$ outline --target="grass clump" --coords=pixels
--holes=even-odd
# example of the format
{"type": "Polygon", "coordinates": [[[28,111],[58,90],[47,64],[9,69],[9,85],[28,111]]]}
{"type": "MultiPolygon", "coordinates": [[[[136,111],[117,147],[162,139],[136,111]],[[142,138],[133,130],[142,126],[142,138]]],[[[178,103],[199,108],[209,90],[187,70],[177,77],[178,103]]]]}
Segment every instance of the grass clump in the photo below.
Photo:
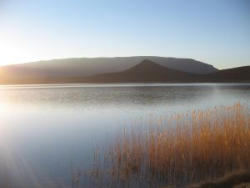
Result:
{"type": "Polygon", "coordinates": [[[205,180],[212,180],[239,169],[250,169],[250,115],[248,110],[238,103],[228,107],[216,107],[211,109],[194,111],[184,114],[178,114],[168,120],[167,124],[157,123],[141,130],[135,128],[128,131],[124,131],[124,134],[118,138],[105,157],[108,168],[105,169],[105,175],[117,183],[125,182],[129,187],[160,187],[166,185],[173,187],[184,187],[192,183],[199,182],[205,180]]]}

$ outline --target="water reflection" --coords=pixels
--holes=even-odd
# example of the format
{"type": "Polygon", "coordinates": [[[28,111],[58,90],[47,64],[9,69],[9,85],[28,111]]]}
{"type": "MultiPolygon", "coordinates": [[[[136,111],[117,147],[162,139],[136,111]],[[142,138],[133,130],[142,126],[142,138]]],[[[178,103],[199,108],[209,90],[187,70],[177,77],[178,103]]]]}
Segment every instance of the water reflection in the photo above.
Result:
{"type": "Polygon", "coordinates": [[[185,103],[199,100],[212,95],[219,90],[228,90],[228,95],[231,90],[234,92],[238,90],[241,95],[245,89],[248,92],[250,85],[204,85],[174,85],[158,86],[151,87],[147,86],[134,87],[136,86],[118,87],[119,86],[114,87],[110,86],[104,87],[72,87],[58,86],[54,88],[42,86],[31,87],[9,87],[1,88],[0,91],[1,103],[8,102],[17,104],[21,103],[21,104],[25,103],[27,105],[43,105],[47,104],[61,107],[70,106],[79,107],[77,106],[87,107],[92,106],[115,105],[153,105],[163,103],[185,103]]]}
{"type": "Polygon", "coordinates": [[[189,84],[185,85],[181,84],[159,84],[144,85],[139,86],[131,85],[108,85],[101,87],[94,85],[64,85],[6,86],[1,86],[0,91],[0,117],[1,121],[0,128],[0,182],[17,187],[31,185],[45,187],[59,187],[62,185],[70,185],[72,167],[82,168],[90,166],[92,155],[97,146],[104,148],[114,138],[116,133],[122,130],[123,126],[137,124],[142,124],[154,116],[157,117],[161,116],[165,117],[177,112],[184,112],[188,110],[200,108],[205,108],[217,105],[230,105],[239,101],[243,104],[250,105],[250,85],[244,84],[239,85],[209,84],[189,84]]]}

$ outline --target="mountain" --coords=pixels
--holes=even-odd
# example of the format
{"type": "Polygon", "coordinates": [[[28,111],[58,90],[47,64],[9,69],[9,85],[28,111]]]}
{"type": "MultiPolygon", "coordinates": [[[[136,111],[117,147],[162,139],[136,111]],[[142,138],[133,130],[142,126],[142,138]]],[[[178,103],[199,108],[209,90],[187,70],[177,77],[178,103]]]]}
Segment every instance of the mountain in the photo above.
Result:
{"type": "Polygon", "coordinates": [[[102,74],[94,76],[91,76],[82,80],[83,82],[106,83],[118,82],[119,83],[153,83],[176,82],[183,82],[181,83],[190,82],[250,82],[250,66],[240,67],[222,70],[219,70],[215,72],[206,74],[196,74],[178,71],[173,69],[167,68],[149,60],[144,60],[139,64],[127,70],[115,73],[110,73],[102,74]]]}
{"type": "Polygon", "coordinates": [[[211,73],[204,75],[200,76],[203,77],[200,79],[204,81],[217,82],[250,82],[250,66],[242,66],[244,67],[240,67],[228,69],[217,71],[213,73],[211,73]]]}
{"type": "Polygon", "coordinates": [[[168,68],[164,67],[163,66],[149,60],[143,60],[142,62],[127,70],[115,73],[109,73],[92,76],[85,78],[85,81],[90,82],[138,82],[152,82],[186,82],[195,81],[196,76],[199,76],[189,73],[183,72],[168,68]]]}
{"type": "Polygon", "coordinates": [[[141,83],[154,82],[250,82],[250,66],[236,68],[223,70],[218,70],[209,65],[189,59],[164,58],[158,57],[151,57],[148,59],[144,59],[138,63],[134,61],[143,57],[129,57],[131,58],[98,58],[88,59],[91,61],[85,63],[80,59],[75,59],[71,61],[65,60],[44,61],[40,62],[6,66],[0,67],[0,84],[24,84],[47,83],[114,83],[112,82],[120,83],[131,82],[129,83],[143,82],[141,83]],[[155,62],[150,59],[155,58],[158,60],[167,60],[163,67],[162,62],[155,62]],[[193,73],[188,68],[189,66],[193,68],[193,73]],[[124,62],[127,59],[128,63],[124,62]],[[111,67],[112,64],[115,67],[111,67]],[[101,70],[102,67],[105,70],[101,70]]]}
{"type": "MultiPolygon", "coordinates": [[[[201,74],[211,73],[217,71],[217,69],[210,65],[191,59],[174,58],[170,58],[150,56],[135,56],[133,57],[125,57],[103,58],[81,58],[61,59],[45,61],[41,61],[29,63],[13,65],[4,66],[0,67],[0,72],[6,76],[10,76],[16,79],[21,79],[24,77],[32,79],[40,77],[62,77],[83,76],[87,76],[106,73],[119,72],[125,70],[134,66],[138,64],[145,59],[147,59],[159,64],[165,67],[185,72],[201,74]]],[[[0,77],[4,77],[0,73],[0,77]]]]}

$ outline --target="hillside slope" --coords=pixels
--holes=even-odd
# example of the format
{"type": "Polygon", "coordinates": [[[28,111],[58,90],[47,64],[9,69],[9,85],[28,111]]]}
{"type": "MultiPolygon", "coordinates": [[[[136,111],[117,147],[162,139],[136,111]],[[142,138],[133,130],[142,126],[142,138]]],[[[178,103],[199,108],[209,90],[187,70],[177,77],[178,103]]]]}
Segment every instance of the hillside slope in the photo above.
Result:
{"type": "Polygon", "coordinates": [[[82,70],[80,64],[78,70],[76,66],[73,68],[66,63],[65,63],[63,68],[58,70],[54,70],[57,65],[43,65],[46,67],[42,67],[38,64],[33,64],[16,65],[8,66],[0,68],[0,84],[24,84],[57,83],[140,83],[155,83],[182,82],[182,83],[189,82],[250,82],[250,66],[234,68],[233,69],[219,70],[204,74],[198,74],[186,72],[181,71],[163,66],[159,63],[154,62],[147,59],[131,67],[129,66],[127,69],[120,71],[105,73],[98,73],[94,75],[82,74],[82,70]],[[23,66],[25,65],[25,69],[23,66]]]}
{"type": "Polygon", "coordinates": [[[125,70],[134,66],[142,61],[146,59],[153,61],[165,67],[185,72],[201,74],[211,73],[217,71],[217,69],[210,65],[191,59],[174,58],[170,58],[150,56],[135,56],[133,57],[125,57],[103,58],[81,58],[61,59],[28,63],[22,64],[4,66],[0,67],[0,73],[4,71],[5,76],[16,77],[16,79],[21,78],[25,75],[26,77],[30,76],[30,79],[34,79],[40,77],[61,77],[84,76],[89,76],[93,75],[106,73],[119,72],[125,70]]]}
{"type": "Polygon", "coordinates": [[[202,76],[202,80],[206,81],[217,82],[250,82],[250,66],[242,66],[244,67],[240,67],[228,69],[218,71],[213,73],[207,74],[202,76]]]}
{"type": "Polygon", "coordinates": [[[113,73],[102,74],[94,76],[88,77],[87,80],[89,82],[142,82],[140,83],[147,82],[188,82],[195,81],[196,77],[200,76],[196,75],[179,71],[167,68],[160,65],[149,60],[144,60],[139,64],[127,70],[121,72],[113,73]]]}

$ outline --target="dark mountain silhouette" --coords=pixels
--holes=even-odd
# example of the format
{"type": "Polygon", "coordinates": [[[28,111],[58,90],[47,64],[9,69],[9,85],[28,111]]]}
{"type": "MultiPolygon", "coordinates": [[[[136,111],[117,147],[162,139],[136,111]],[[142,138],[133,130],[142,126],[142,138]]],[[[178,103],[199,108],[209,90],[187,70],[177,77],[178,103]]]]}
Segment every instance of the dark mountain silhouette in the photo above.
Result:
{"type": "Polygon", "coordinates": [[[146,59],[150,60],[159,64],[165,67],[185,72],[201,74],[211,73],[217,71],[217,69],[210,65],[192,59],[174,58],[170,58],[150,56],[135,56],[133,57],[125,57],[103,58],[81,58],[61,59],[45,61],[41,61],[23,64],[11,65],[0,67],[0,72],[5,72],[5,73],[16,77],[16,78],[30,75],[31,79],[35,76],[40,77],[51,77],[49,76],[58,77],[87,76],[106,73],[119,72],[127,69],[132,67],[146,59]]]}
{"type": "Polygon", "coordinates": [[[87,78],[88,82],[143,82],[175,82],[179,82],[195,80],[196,75],[167,68],[153,62],[149,60],[145,60],[133,67],[121,72],[113,73],[99,74],[101,75],[92,76],[87,78]]]}
{"type": "MultiPolygon", "coordinates": [[[[206,73],[191,73],[188,71],[182,71],[164,66],[160,63],[153,62],[152,60],[146,59],[139,63],[137,63],[133,66],[127,65],[127,69],[114,72],[114,69],[108,73],[104,72],[93,75],[93,72],[97,72],[101,70],[91,72],[88,74],[83,73],[85,63],[74,63],[73,67],[69,62],[62,63],[61,61],[52,63],[50,62],[43,62],[17,65],[5,66],[0,68],[0,84],[21,84],[44,83],[115,83],[127,83],[125,82],[135,83],[142,82],[140,83],[167,82],[250,82],[250,66],[236,68],[223,70],[212,69],[206,73]]],[[[197,64],[190,60],[191,62],[181,59],[180,60],[179,64],[186,64],[181,68],[195,65],[197,67],[213,67],[206,64],[199,63],[197,64]]],[[[119,65],[115,69],[121,65],[123,66],[122,69],[124,69],[123,61],[120,61],[119,65]]],[[[101,67],[105,67],[102,63],[98,63],[101,67]]],[[[96,67],[100,67],[98,65],[94,63],[96,67]]]]}
{"type": "Polygon", "coordinates": [[[203,81],[220,82],[250,82],[250,66],[242,66],[244,67],[240,67],[228,69],[222,70],[212,73],[201,76],[203,81]]]}
{"type": "Polygon", "coordinates": [[[153,62],[149,60],[144,60],[139,64],[127,70],[121,72],[113,73],[102,74],[90,77],[84,81],[91,82],[100,82],[98,83],[107,82],[105,83],[114,82],[142,82],[140,83],[146,82],[150,83],[157,82],[216,82],[250,82],[250,66],[240,67],[218,71],[212,73],[204,74],[193,74],[179,71],[167,68],[153,62]]]}

